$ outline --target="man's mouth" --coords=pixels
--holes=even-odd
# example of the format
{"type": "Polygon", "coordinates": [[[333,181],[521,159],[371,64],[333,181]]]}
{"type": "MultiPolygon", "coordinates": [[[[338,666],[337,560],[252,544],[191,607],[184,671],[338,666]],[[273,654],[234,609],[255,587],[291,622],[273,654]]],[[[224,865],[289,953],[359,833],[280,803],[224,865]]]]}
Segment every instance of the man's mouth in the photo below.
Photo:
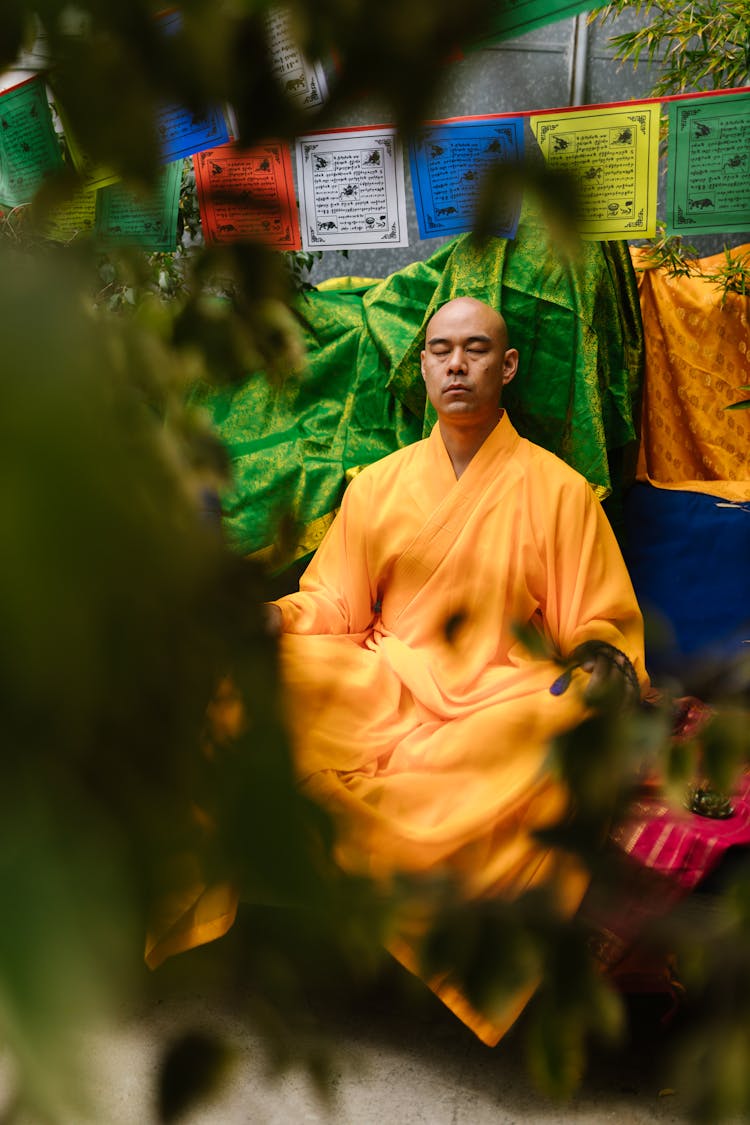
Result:
{"type": "Polygon", "coordinates": [[[457,393],[468,393],[469,389],[466,385],[458,383],[453,383],[446,387],[443,392],[444,394],[457,393]]]}

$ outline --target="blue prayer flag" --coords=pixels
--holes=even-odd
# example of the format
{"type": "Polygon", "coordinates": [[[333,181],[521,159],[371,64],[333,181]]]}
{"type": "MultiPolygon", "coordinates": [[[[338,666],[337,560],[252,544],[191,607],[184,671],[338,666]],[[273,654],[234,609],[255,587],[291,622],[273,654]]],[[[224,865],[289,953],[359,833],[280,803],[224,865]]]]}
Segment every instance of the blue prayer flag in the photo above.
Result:
{"type": "MultiPolygon", "coordinates": [[[[424,127],[410,145],[410,165],[420,238],[458,234],[472,229],[483,180],[488,170],[501,164],[516,165],[523,158],[523,118],[488,118],[440,122],[424,127]]],[[[501,194],[494,233],[500,237],[512,238],[516,231],[520,208],[520,193],[515,182],[509,179],[508,191],[501,194]]]]}

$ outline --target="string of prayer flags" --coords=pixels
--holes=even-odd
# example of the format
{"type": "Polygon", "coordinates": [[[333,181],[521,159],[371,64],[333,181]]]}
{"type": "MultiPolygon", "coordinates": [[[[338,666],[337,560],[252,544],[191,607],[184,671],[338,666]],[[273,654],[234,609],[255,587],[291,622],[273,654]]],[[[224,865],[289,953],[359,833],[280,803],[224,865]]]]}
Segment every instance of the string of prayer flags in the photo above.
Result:
{"type": "Polygon", "coordinates": [[[658,151],[660,107],[659,103],[634,103],[624,108],[588,108],[531,116],[530,125],[549,167],[569,172],[579,186],[582,215],[579,227],[582,238],[592,240],[653,237],[656,231],[658,175],[658,151]]]}
{"type": "Polygon", "coordinates": [[[30,202],[43,182],[63,165],[59,141],[55,132],[44,83],[40,77],[34,77],[0,93],[0,206],[13,208],[30,202]]]}
{"type": "Polygon", "coordinates": [[[104,246],[123,245],[136,246],[149,252],[167,252],[175,249],[177,240],[177,222],[182,171],[182,160],[161,167],[156,187],[150,196],[142,196],[120,182],[96,191],[87,189],[78,192],[72,199],[51,208],[45,221],[44,235],[54,241],[69,242],[81,237],[91,236],[104,246]]]}
{"type": "MultiPolygon", "coordinates": [[[[502,163],[519,164],[523,157],[523,121],[519,118],[489,118],[436,123],[420,131],[410,145],[410,167],[420,238],[457,234],[472,229],[486,171],[502,163]]],[[[520,193],[514,189],[505,200],[494,233],[500,237],[511,238],[515,235],[520,209],[520,193]]]]}
{"type": "Polygon", "coordinates": [[[521,35],[528,31],[597,7],[596,0],[505,0],[497,5],[498,9],[492,17],[490,34],[482,45],[486,45],[495,41],[521,35]]]}
{"type": "MultiPolygon", "coordinates": [[[[296,194],[293,182],[291,152],[286,142],[268,141],[247,150],[229,141],[228,117],[219,109],[202,116],[180,107],[163,107],[157,121],[165,159],[157,190],[148,200],[125,187],[111,170],[97,166],[79,147],[61,109],[58,122],[51,112],[43,79],[37,74],[19,79],[0,74],[0,210],[30,205],[42,185],[69,160],[83,180],[83,191],[63,203],[46,198],[45,234],[61,242],[89,234],[106,245],[128,243],[152,252],[175,249],[183,157],[192,156],[204,239],[216,243],[251,237],[280,250],[329,250],[408,246],[402,147],[392,126],[366,126],[319,131],[296,139],[296,194]]],[[[669,104],[666,198],[667,232],[686,235],[747,230],[750,226],[750,87],[736,90],[558,110],[451,118],[423,124],[410,145],[411,178],[420,238],[448,237],[474,228],[478,216],[484,230],[491,229],[484,214],[494,206],[494,233],[507,239],[515,236],[521,200],[514,165],[523,159],[525,116],[548,165],[571,176],[581,190],[580,236],[592,240],[648,238],[656,234],[659,124],[662,102],[669,104]],[[498,187],[487,200],[482,189],[490,174],[498,187]]],[[[309,65],[294,43],[290,13],[279,6],[268,13],[269,38],[276,43],[275,67],[290,96],[309,106],[325,94],[323,72],[309,85],[309,65]]],[[[181,18],[174,12],[160,18],[166,34],[174,34],[181,18]]],[[[546,0],[518,0],[508,7],[518,13],[546,0]]]]}
{"type": "Polygon", "coordinates": [[[205,150],[193,157],[202,230],[206,243],[228,242],[244,238],[256,239],[282,250],[295,250],[301,247],[290,152],[288,145],[278,142],[270,142],[248,149],[241,149],[232,144],[205,150]]]}
{"type": "Polygon", "coordinates": [[[328,249],[356,249],[384,245],[396,247],[408,247],[403,159],[402,149],[393,126],[378,128],[353,129],[308,135],[296,140],[296,157],[302,243],[305,250],[328,249]]]}
{"type": "Polygon", "coordinates": [[[325,72],[320,62],[311,63],[300,50],[294,38],[291,15],[288,9],[283,7],[273,7],[266,14],[266,31],[272,72],[286,95],[292,102],[305,109],[312,109],[323,104],[328,94],[325,72]]]}
{"type": "Polygon", "coordinates": [[[175,250],[182,165],[180,160],[162,168],[154,194],[145,197],[133,191],[120,182],[99,190],[84,189],[77,192],[71,199],[50,208],[44,224],[44,234],[48,239],[67,243],[83,237],[91,237],[104,246],[123,245],[136,246],[149,252],[175,250]]]}
{"type": "Polygon", "coordinates": [[[176,246],[179,200],[183,163],[179,160],[161,167],[154,191],[146,196],[133,191],[123,183],[114,184],[97,192],[96,236],[104,245],[135,245],[150,252],[174,250],[176,246]]]}
{"type": "Polygon", "coordinates": [[[750,92],[672,102],[669,106],[666,221],[667,235],[744,231],[750,229],[750,92]]]}

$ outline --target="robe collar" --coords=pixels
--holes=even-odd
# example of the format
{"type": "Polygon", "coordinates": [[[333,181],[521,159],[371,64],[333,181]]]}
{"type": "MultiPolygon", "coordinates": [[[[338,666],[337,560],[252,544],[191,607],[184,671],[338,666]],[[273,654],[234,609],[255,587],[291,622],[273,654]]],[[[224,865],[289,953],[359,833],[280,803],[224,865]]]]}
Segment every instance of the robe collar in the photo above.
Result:
{"type": "Polygon", "coordinates": [[[523,473],[522,462],[512,456],[521,440],[505,413],[457,480],[437,423],[423,445],[428,457],[418,462],[418,473],[410,475],[406,487],[422,520],[416,520],[414,537],[395,561],[390,574],[391,580],[398,574],[398,583],[394,582],[388,597],[390,628],[421,593],[460,539],[469,520],[476,529],[486,514],[499,503],[523,473]]]}
{"type": "Polygon", "coordinates": [[[491,465],[494,473],[514,454],[521,439],[510,420],[507,410],[503,410],[497,425],[489,434],[459,479],[456,478],[454,469],[442,437],[439,422],[435,423],[428,439],[431,444],[431,450],[443,488],[460,485],[471,487],[474,480],[478,480],[491,465]]]}

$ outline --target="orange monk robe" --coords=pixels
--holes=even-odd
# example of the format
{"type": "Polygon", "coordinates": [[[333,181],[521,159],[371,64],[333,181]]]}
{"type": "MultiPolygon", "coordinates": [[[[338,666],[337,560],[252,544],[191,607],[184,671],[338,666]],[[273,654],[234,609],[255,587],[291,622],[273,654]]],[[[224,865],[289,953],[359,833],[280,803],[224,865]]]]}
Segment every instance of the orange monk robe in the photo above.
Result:
{"type": "MultiPolygon", "coordinates": [[[[549,694],[560,668],[551,661],[534,659],[514,637],[512,626],[532,622],[563,655],[586,640],[606,641],[626,653],[645,685],[641,615],[614,535],[588,483],[555,456],[519,437],[506,414],[457,481],[439,431],[363,470],[349,485],[339,514],[302,579],[300,592],[280,599],[284,630],[281,640],[282,674],[289,694],[296,767],[302,788],[326,807],[338,822],[337,859],[345,869],[386,880],[393,873],[448,874],[466,899],[516,895],[541,882],[554,884],[563,909],[574,912],[585,889],[585,876],[572,862],[541,847],[531,833],[562,813],[567,795],[545,765],[549,740],[584,717],[580,693],[549,694]]],[[[529,999],[530,987],[491,1019],[476,1012],[449,980],[427,982],[487,1044],[495,1044],[529,999]]],[[[410,970],[419,970],[414,947],[404,934],[390,949],[410,970]]]]}

